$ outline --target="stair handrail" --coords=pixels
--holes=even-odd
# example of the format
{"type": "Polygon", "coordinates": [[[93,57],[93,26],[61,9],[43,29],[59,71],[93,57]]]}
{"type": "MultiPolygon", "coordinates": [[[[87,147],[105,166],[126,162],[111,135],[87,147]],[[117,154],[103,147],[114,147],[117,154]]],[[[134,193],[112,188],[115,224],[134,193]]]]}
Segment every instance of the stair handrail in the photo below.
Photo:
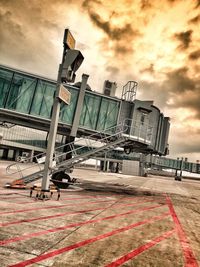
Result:
{"type": "MultiPolygon", "coordinates": [[[[6,171],[6,173],[11,174],[21,173],[20,174],[22,178],[23,176],[23,171],[30,169],[36,166],[40,169],[38,170],[42,170],[41,166],[43,166],[41,162],[40,164],[38,161],[38,159],[43,157],[46,156],[46,152],[42,152],[44,153],[41,153],[32,157],[30,157],[26,159],[28,162],[32,162],[33,159],[36,159],[36,163],[32,165],[22,169],[20,168],[20,164],[17,162],[7,166],[6,171]],[[10,172],[11,168],[11,167],[15,166],[17,167],[17,171],[13,172],[10,172]]],[[[104,134],[104,135],[110,131],[117,128],[118,127],[124,131],[124,129],[122,129],[126,126],[123,121],[122,123],[119,124],[105,129],[104,131],[95,133],[87,137],[88,139],[97,136],[97,134],[101,134],[100,135],[104,134]]],[[[56,152],[57,151],[67,146],[74,145],[75,142],[73,140],[72,142],[56,147],[54,151],[56,152]]],[[[60,156],[60,155],[56,155],[54,156],[53,156],[52,160],[55,160],[59,158],[60,156]]],[[[85,136],[84,138],[81,138],[77,141],[85,140],[85,136]]],[[[71,153],[71,151],[67,152],[65,152],[64,155],[66,155],[69,153],[71,153]]],[[[86,146],[82,146],[81,148],[85,147],[86,146]]],[[[76,151],[75,149],[74,151],[76,151]]],[[[96,140],[95,141],[96,143],[96,140]]],[[[79,148],[80,150],[80,147],[79,148]]]]}
{"type": "Polygon", "coordinates": [[[141,142],[141,139],[143,139],[143,142],[147,144],[150,144],[152,141],[152,137],[154,126],[152,126],[146,123],[141,124],[140,122],[135,120],[129,119],[128,118],[124,120],[124,124],[126,124],[126,125],[129,130],[127,134],[131,137],[131,136],[133,137],[132,133],[131,135],[133,129],[139,130],[138,134],[136,131],[135,135],[134,135],[137,140],[141,142]],[[141,137],[141,126],[147,127],[145,129],[145,138],[141,137]]]}
{"type": "MultiPolygon", "coordinates": [[[[119,131],[108,137],[106,136],[101,139],[98,140],[102,143],[108,139],[109,138],[114,137],[118,137],[124,132],[124,128],[123,126],[122,130],[119,131]]],[[[58,155],[56,155],[56,157],[57,159],[61,157],[66,156],[66,155],[71,153],[73,151],[68,151],[63,153],[62,153],[58,155]]],[[[90,141],[90,146],[91,144],[90,148],[93,150],[97,148],[97,147],[92,146],[95,142],[96,144],[96,140],[92,140],[94,141],[90,141]]],[[[84,148],[87,146],[83,145],[81,146],[80,146],[74,149],[74,151],[82,151],[80,150],[84,148]]],[[[77,154],[76,158],[77,157],[78,157],[82,154],[77,154]]],[[[79,140],[81,139],[77,140],[77,141],[81,141],[79,140]]]]}
{"type": "MultiPolygon", "coordinates": [[[[92,152],[90,151],[88,151],[84,153],[77,156],[77,157],[65,160],[59,163],[58,166],[59,167],[65,166],[73,164],[73,165],[82,162],[80,161],[84,161],[88,159],[92,152]]],[[[93,155],[97,153],[99,153],[99,150],[104,148],[105,149],[110,147],[114,148],[116,144],[112,144],[117,142],[117,146],[118,144],[118,143],[122,141],[121,138],[120,140],[119,138],[115,140],[108,144],[106,144],[100,147],[97,147],[93,148],[93,150],[94,154],[93,155]]],[[[124,142],[125,140],[123,136],[121,136],[123,139],[124,142]]]]}
{"type": "Polygon", "coordinates": [[[43,165],[39,163],[33,164],[32,164],[29,166],[26,165],[26,168],[23,168],[22,170],[21,165],[22,164],[24,163],[19,164],[19,162],[14,162],[16,163],[11,164],[6,167],[6,172],[7,174],[11,174],[13,175],[17,173],[20,173],[22,179],[24,177],[23,172],[24,171],[30,169],[32,169],[34,167],[38,167],[39,169],[39,171],[43,169],[42,166],[43,165]],[[13,171],[10,171],[13,166],[16,166],[17,171],[11,172],[13,171]]]}
{"type": "MultiPolygon", "coordinates": [[[[122,123],[119,124],[105,129],[105,130],[101,132],[100,131],[86,137],[87,138],[83,137],[78,139],[78,141],[85,140],[86,138],[91,139],[93,138],[91,137],[96,137],[98,133],[100,135],[107,133],[105,132],[109,132],[109,131],[118,127],[124,127],[124,124],[122,123]]],[[[61,146],[55,148],[55,151],[68,145],[72,143],[74,144],[74,141],[73,141],[70,143],[61,145],[61,146]]]]}

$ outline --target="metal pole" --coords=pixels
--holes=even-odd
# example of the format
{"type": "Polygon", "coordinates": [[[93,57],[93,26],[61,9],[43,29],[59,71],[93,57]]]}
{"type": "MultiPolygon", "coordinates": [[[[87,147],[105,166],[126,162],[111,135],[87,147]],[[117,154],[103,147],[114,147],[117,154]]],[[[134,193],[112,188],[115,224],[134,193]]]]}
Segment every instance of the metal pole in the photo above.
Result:
{"type": "Polygon", "coordinates": [[[180,174],[180,180],[182,178],[183,164],[183,158],[182,156],[181,161],[180,174]]]}
{"type": "Polygon", "coordinates": [[[76,110],[75,113],[71,130],[70,135],[71,136],[76,137],[79,124],[81,113],[82,108],[84,100],[85,92],[87,85],[87,81],[89,77],[89,75],[85,74],[82,75],[82,79],[81,86],[79,92],[78,101],[76,106],[76,110]]]}
{"type": "Polygon", "coordinates": [[[61,80],[61,75],[64,62],[67,49],[69,48],[68,44],[66,42],[66,35],[70,33],[69,32],[66,28],[65,30],[63,42],[63,51],[61,64],[59,66],[56,88],[56,92],[53,105],[53,109],[52,114],[50,128],[48,138],[48,143],[47,147],[46,158],[44,168],[44,172],[42,182],[42,191],[49,191],[50,174],[50,170],[52,167],[53,159],[53,155],[55,147],[56,138],[60,109],[60,100],[58,97],[60,88],[61,80]]]}
{"type": "MultiPolygon", "coordinates": [[[[59,67],[58,75],[57,79],[56,94],[54,99],[52,116],[51,121],[49,135],[48,143],[47,147],[46,158],[44,168],[44,172],[42,182],[42,191],[49,191],[50,175],[50,168],[52,167],[53,155],[55,147],[56,137],[58,124],[60,108],[60,101],[58,97],[57,98],[58,94],[61,80],[61,76],[62,64],[60,64],[59,67]]],[[[64,50],[63,53],[64,55],[64,50]]]]}
{"type": "Polygon", "coordinates": [[[104,158],[104,162],[103,171],[106,172],[106,167],[107,167],[106,165],[107,161],[106,163],[106,158],[107,154],[106,156],[107,153],[105,151],[104,158]]]}

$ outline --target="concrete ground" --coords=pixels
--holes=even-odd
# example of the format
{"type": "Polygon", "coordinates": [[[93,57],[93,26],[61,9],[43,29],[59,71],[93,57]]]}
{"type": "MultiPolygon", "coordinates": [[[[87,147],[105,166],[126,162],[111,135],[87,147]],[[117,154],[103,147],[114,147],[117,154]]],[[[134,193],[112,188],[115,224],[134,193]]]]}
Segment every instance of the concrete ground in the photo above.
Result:
{"type": "Polygon", "coordinates": [[[13,175],[6,176],[5,169],[9,162],[0,162],[0,235],[1,241],[0,256],[1,266],[80,266],[140,266],[144,267],[153,266],[175,267],[182,266],[199,267],[200,260],[200,182],[190,180],[176,181],[171,177],[137,177],[119,174],[107,173],[83,169],[75,169],[72,176],[78,178],[79,184],[61,192],[61,199],[57,202],[55,193],[50,201],[40,201],[29,197],[29,190],[4,189],[3,185],[17,177],[13,175]]]}

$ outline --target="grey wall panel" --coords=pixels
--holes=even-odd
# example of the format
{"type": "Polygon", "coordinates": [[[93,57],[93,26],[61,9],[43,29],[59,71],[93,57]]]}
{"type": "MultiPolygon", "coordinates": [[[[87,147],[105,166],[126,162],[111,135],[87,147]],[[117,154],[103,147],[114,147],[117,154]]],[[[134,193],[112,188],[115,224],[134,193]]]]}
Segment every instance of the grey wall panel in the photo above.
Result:
{"type": "Polygon", "coordinates": [[[168,117],[164,117],[163,124],[163,129],[161,139],[161,147],[160,145],[161,153],[164,154],[165,154],[165,150],[167,149],[168,142],[169,130],[170,126],[169,119],[168,117]]]}
{"type": "Polygon", "coordinates": [[[139,161],[123,160],[122,169],[122,173],[128,175],[139,176],[139,161]]]}
{"type": "Polygon", "coordinates": [[[132,119],[132,115],[134,107],[134,103],[132,103],[122,100],[121,103],[120,111],[118,119],[118,124],[121,123],[122,123],[127,119],[132,119]]]}

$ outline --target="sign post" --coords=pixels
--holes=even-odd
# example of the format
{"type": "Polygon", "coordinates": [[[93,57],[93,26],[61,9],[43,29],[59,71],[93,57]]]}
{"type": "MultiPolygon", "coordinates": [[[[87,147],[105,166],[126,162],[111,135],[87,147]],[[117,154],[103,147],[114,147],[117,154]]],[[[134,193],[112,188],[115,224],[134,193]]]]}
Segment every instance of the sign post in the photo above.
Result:
{"type": "Polygon", "coordinates": [[[71,100],[71,94],[61,83],[58,91],[58,95],[57,97],[66,104],[69,105],[71,100]]]}
{"type": "MultiPolygon", "coordinates": [[[[49,133],[48,145],[47,146],[46,159],[44,167],[44,172],[42,182],[42,188],[41,188],[43,192],[49,192],[50,175],[50,171],[52,167],[53,161],[53,157],[55,146],[57,130],[59,118],[60,106],[62,100],[67,105],[70,103],[71,95],[69,91],[62,85],[62,73],[63,67],[67,60],[67,53],[70,49],[74,49],[75,45],[75,40],[74,38],[68,29],[65,29],[63,44],[64,48],[63,49],[62,61],[60,65],[59,66],[58,76],[57,77],[56,94],[54,99],[52,115],[49,133]]],[[[67,81],[70,82],[69,78],[67,81]]]]}
{"type": "Polygon", "coordinates": [[[53,155],[55,147],[56,137],[58,125],[61,101],[65,102],[66,105],[70,104],[71,93],[61,84],[60,83],[60,70],[62,65],[60,65],[57,83],[56,92],[56,96],[54,100],[53,106],[53,110],[52,115],[50,127],[49,136],[47,148],[45,165],[44,166],[44,173],[42,181],[42,191],[44,192],[48,192],[49,190],[50,175],[50,171],[52,167],[53,159],[53,155]]]}

